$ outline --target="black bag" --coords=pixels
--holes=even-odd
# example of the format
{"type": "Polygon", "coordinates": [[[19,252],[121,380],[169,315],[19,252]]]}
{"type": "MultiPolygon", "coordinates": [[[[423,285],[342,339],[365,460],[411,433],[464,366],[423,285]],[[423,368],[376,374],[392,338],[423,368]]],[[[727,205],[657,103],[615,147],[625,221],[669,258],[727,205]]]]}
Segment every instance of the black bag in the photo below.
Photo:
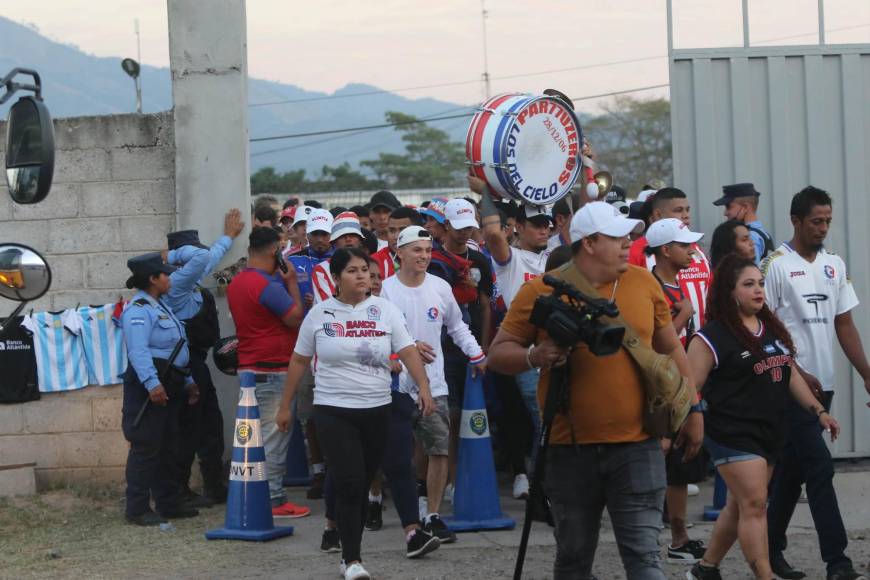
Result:
{"type": "Polygon", "coordinates": [[[201,294],[203,301],[199,312],[185,322],[186,332],[188,341],[193,348],[208,352],[220,338],[220,331],[218,315],[216,304],[213,294],[207,289],[203,287],[196,288],[201,294]]]}
{"type": "Polygon", "coordinates": [[[746,227],[752,232],[754,232],[759,235],[762,239],[764,243],[764,251],[760,258],[763,259],[769,254],[774,251],[774,244],[772,238],[764,231],[756,227],[751,226],[747,224],[746,227]]]}

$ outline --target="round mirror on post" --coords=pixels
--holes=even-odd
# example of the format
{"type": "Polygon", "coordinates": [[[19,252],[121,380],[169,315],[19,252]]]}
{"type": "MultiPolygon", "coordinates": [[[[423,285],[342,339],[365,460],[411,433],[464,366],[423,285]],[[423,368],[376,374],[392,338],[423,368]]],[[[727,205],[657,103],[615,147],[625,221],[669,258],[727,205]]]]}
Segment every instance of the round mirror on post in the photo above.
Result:
{"type": "Polygon", "coordinates": [[[0,296],[19,302],[33,301],[43,296],[50,288],[52,277],[51,271],[45,259],[37,252],[31,248],[20,244],[0,244],[0,296]]]}
{"type": "Polygon", "coordinates": [[[8,114],[5,164],[6,168],[6,180],[12,200],[20,204],[34,204],[44,199],[50,191],[54,168],[54,130],[48,110],[40,100],[30,96],[22,98],[11,107],[8,114]]]}

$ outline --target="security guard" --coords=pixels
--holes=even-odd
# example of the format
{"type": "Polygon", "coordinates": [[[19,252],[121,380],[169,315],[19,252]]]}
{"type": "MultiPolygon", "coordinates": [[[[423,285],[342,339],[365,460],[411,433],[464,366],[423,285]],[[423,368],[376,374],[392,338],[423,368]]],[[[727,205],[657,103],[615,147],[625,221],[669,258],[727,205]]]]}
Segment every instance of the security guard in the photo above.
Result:
{"type": "Polygon", "coordinates": [[[144,526],[160,524],[171,518],[184,518],[198,515],[197,510],[180,506],[178,499],[178,477],[173,445],[179,438],[179,414],[183,406],[198,399],[198,387],[190,376],[188,366],[190,357],[183,325],[162,298],[172,285],[169,276],[175,269],[163,262],[160,253],[151,253],[129,259],[127,264],[132,274],[125,285],[139,290],[121,317],[121,321],[129,363],[124,379],[122,418],[122,430],[130,445],[126,469],[126,517],[131,523],[144,526]],[[150,510],[149,498],[154,498],[157,514],[150,510]]]}
{"type": "Polygon", "coordinates": [[[223,421],[216,392],[206,361],[208,352],[221,336],[214,296],[201,286],[202,280],[222,259],[244,227],[239,210],[231,210],[225,217],[224,234],[209,248],[200,242],[197,229],[174,232],[167,235],[168,246],[167,263],[179,268],[170,275],[171,286],[165,298],[173,312],[185,325],[191,353],[191,373],[200,390],[199,404],[183,408],[181,418],[181,445],[178,460],[181,500],[186,507],[209,507],[215,503],[225,503],[227,493],[223,475],[223,456],[224,452],[223,421]],[[204,486],[203,497],[192,491],[189,486],[190,473],[194,455],[198,455],[204,486]]]}

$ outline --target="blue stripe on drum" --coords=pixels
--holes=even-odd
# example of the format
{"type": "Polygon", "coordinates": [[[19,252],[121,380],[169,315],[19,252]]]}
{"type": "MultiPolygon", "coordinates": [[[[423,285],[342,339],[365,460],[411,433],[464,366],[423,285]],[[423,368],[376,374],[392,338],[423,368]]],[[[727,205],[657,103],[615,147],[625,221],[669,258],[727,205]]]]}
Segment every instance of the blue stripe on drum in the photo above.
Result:
{"type": "Polygon", "coordinates": [[[232,455],[232,461],[237,462],[255,462],[266,461],[265,455],[265,451],[263,447],[254,447],[250,448],[234,447],[232,455]]]}
{"type": "MultiPolygon", "coordinates": [[[[509,173],[499,167],[504,161],[503,157],[504,145],[502,141],[505,133],[505,129],[516,120],[515,116],[508,114],[503,114],[496,133],[493,144],[493,161],[496,166],[494,170],[502,187],[516,199],[521,199],[517,190],[514,186],[509,177],[509,173]]],[[[521,109],[537,97],[529,97],[516,102],[508,111],[508,113],[514,113],[521,109]]]]}

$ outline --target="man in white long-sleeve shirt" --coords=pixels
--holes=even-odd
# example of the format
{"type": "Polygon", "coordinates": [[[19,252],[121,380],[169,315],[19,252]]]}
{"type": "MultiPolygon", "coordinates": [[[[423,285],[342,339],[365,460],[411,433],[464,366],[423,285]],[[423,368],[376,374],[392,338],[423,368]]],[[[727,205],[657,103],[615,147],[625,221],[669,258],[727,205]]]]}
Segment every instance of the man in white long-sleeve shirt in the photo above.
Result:
{"type": "MultiPolygon", "coordinates": [[[[398,235],[397,248],[401,267],[396,275],[383,281],[381,296],[397,306],[404,313],[411,334],[416,340],[426,365],[432,396],[436,403],[436,412],[428,417],[414,417],[415,434],[428,458],[427,484],[429,513],[425,518],[424,529],[448,543],[456,540],[456,536],[447,528],[438,515],[448,473],[449,426],[448,388],[444,373],[444,361],[441,345],[441,329],[445,327],[448,334],[469,359],[477,373],[485,372],[485,354],[465,323],[449,283],[426,272],[431,260],[432,242],[431,235],[421,226],[408,226],[398,235]]],[[[401,373],[398,389],[416,399],[418,387],[408,373],[401,373]]]]}

